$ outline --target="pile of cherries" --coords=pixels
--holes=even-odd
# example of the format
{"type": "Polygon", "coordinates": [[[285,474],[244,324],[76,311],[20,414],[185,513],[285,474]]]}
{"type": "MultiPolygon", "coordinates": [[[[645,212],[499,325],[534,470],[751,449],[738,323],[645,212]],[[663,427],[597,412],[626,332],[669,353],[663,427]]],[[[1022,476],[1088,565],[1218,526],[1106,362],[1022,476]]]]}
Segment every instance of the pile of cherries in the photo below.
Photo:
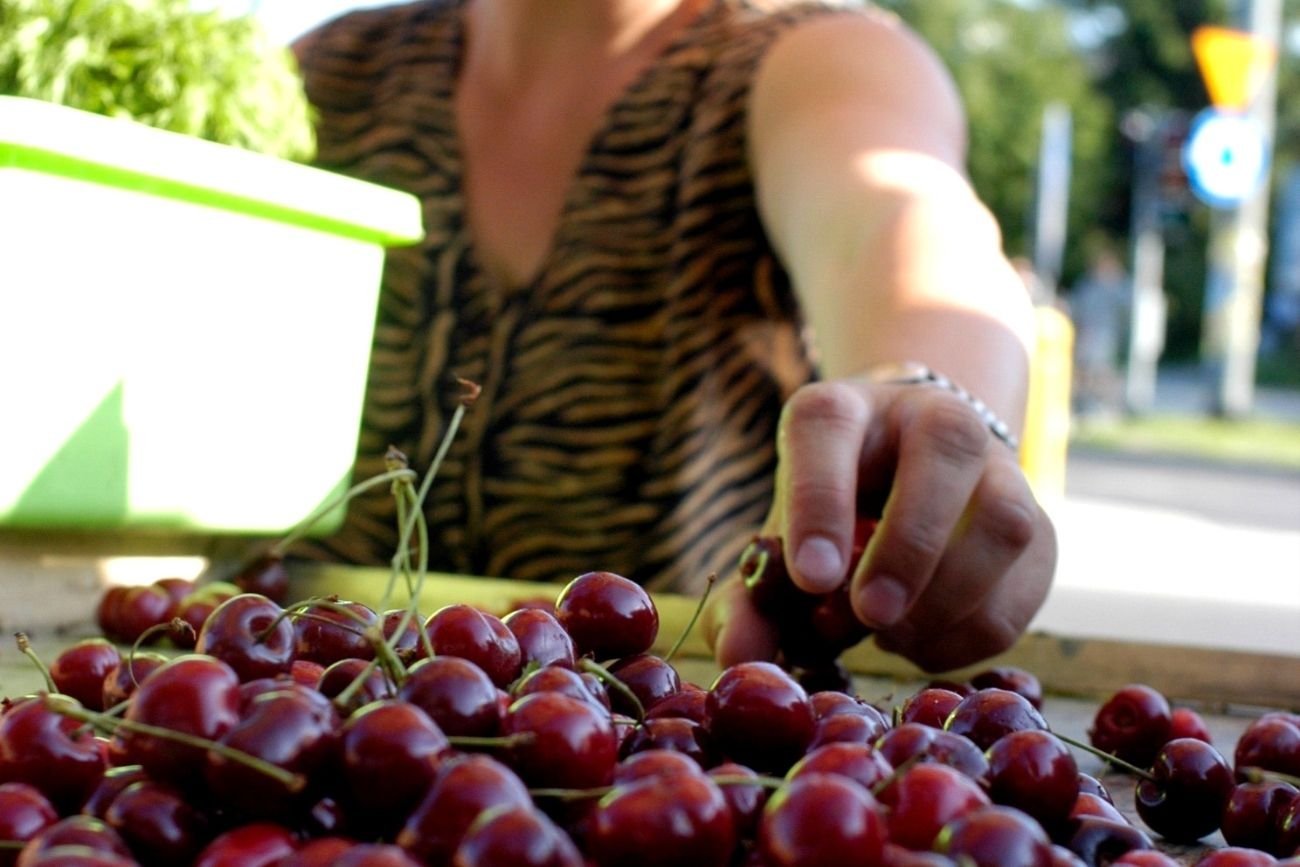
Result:
{"type": "Polygon", "coordinates": [[[1201,857],[1200,867],[1300,864],[1300,716],[1277,711],[1251,722],[1230,762],[1211,745],[1202,720],[1144,685],[1125,686],[1099,707],[1086,745],[1069,741],[1049,729],[1037,678],[1018,668],[991,668],[967,682],[935,681],[885,708],[838,688],[809,688],[791,669],[824,673],[850,635],[824,626],[840,622],[835,599],[796,600],[789,634],[831,637],[809,657],[732,665],[707,686],[684,682],[669,657],[653,654],[660,621],[651,597],[635,583],[607,571],[580,575],[549,600],[498,615],[460,603],[423,617],[411,609],[378,610],[336,597],[285,604],[279,565],[272,558],[228,585],[193,586],[171,579],[146,588],[109,590],[98,611],[105,638],[83,639],[50,662],[48,690],[5,700],[0,715],[0,867],[411,865],[446,867],[815,867],[1175,865],[1153,842],[1192,843],[1220,831],[1229,845],[1201,857]],[[1099,779],[1079,770],[1074,748],[1094,749],[1131,769],[1139,823],[1127,820],[1099,779]],[[165,638],[176,646],[167,653],[127,647],[165,638]]]}

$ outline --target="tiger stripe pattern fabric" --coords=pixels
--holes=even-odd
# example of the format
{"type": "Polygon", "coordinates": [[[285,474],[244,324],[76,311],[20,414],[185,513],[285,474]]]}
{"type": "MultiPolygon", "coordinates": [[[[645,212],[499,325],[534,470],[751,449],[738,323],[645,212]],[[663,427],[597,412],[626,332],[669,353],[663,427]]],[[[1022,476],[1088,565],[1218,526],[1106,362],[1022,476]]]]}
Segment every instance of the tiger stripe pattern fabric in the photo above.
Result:
{"type": "MultiPolygon", "coordinates": [[[[725,577],[764,518],[772,497],[776,427],[783,400],[814,373],[789,280],[761,232],[745,150],[746,104],[755,70],[777,35],[803,18],[844,9],[804,3],[771,10],[749,0],[714,0],[614,104],[574,177],[549,259],[531,284],[498,286],[477,263],[464,207],[452,95],[464,39],[461,0],[433,0],[352,12],[307,35],[297,46],[308,95],[318,115],[319,166],[412,193],[421,198],[428,237],[417,247],[391,250],[386,265],[354,480],[380,474],[390,444],[405,453],[418,473],[427,470],[460,397],[459,376],[482,387],[431,488],[426,505],[431,567],[461,574],[562,582],[589,570],[612,570],[660,591],[697,592],[712,573],[725,577]]],[[[303,557],[388,565],[397,543],[397,505],[385,489],[354,500],[341,531],[295,549],[303,557]]]]}

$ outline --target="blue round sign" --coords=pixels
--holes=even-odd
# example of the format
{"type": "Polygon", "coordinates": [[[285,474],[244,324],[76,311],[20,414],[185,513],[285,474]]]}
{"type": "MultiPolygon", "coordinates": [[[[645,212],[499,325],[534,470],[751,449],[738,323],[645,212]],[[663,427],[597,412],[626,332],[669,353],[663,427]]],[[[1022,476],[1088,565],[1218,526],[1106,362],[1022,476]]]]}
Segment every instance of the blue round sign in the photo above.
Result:
{"type": "Polygon", "coordinates": [[[1269,160],[1266,138],[1261,123],[1246,114],[1207,108],[1194,119],[1183,153],[1183,162],[1191,189],[1202,201],[1214,207],[1232,207],[1240,204],[1258,189],[1266,176],[1269,160]]]}

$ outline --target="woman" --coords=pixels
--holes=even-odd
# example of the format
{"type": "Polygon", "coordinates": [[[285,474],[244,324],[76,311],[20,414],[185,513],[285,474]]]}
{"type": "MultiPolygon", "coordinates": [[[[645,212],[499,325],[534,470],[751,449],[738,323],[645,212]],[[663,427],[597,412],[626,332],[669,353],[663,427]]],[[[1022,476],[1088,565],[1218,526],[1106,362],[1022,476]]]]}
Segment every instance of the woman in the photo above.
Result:
{"type": "MultiPolygon", "coordinates": [[[[729,577],[744,546],[758,529],[782,536],[793,580],[815,593],[851,580],[855,611],[885,646],[934,671],[974,662],[1006,648],[1022,631],[1047,593],[1055,560],[1054,531],[1018,468],[1012,433],[1022,420],[1032,319],[1026,294],[1001,251],[996,225],[964,177],[964,120],[953,87],[932,54],[897,22],[877,12],[804,4],[763,7],[750,0],[432,0],[350,13],[303,38],[297,48],[319,124],[320,164],[422,196],[429,238],[419,249],[392,251],[382,299],[357,474],[375,474],[390,443],[425,469],[458,396],[455,375],[484,388],[430,494],[431,552],[441,569],[559,581],[593,568],[621,572],[658,589],[692,590],[711,572],[729,577]],[[847,574],[855,520],[884,511],[860,567],[847,574]],[[960,382],[964,391],[917,373],[921,363],[960,382]]],[[[721,664],[773,655],[775,636],[732,576],[714,593],[705,623],[721,664]]],[[[387,562],[395,538],[393,505],[379,496],[355,505],[342,532],[310,553],[358,562],[387,562]]]]}

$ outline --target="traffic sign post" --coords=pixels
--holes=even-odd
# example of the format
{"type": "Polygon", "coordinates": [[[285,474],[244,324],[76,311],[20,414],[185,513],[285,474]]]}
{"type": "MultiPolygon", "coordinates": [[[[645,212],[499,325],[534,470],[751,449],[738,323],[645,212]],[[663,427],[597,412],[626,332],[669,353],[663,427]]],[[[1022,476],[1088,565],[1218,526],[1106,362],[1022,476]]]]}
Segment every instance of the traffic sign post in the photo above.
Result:
{"type": "Polygon", "coordinates": [[[1258,190],[1266,177],[1270,160],[1269,149],[1262,123],[1249,114],[1219,109],[1206,109],[1195,118],[1184,148],[1184,166],[1191,189],[1203,202],[1213,207],[1236,207],[1258,190]]]}

